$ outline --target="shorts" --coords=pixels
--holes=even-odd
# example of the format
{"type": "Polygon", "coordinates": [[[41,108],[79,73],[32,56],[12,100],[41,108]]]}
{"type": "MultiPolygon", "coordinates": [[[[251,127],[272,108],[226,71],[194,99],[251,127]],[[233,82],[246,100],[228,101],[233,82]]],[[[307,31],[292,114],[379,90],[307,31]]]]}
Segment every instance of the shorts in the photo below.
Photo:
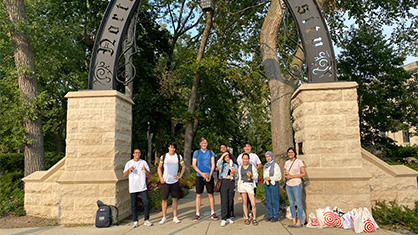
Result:
{"type": "Polygon", "coordinates": [[[179,182],[177,182],[173,184],[169,184],[165,183],[160,185],[161,186],[160,191],[161,189],[162,200],[167,200],[169,196],[170,193],[173,199],[174,198],[178,198],[179,196],[179,182]]]}
{"type": "Polygon", "coordinates": [[[196,193],[198,194],[202,194],[204,189],[205,184],[206,186],[206,190],[208,194],[213,194],[214,192],[214,181],[213,177],[211,178],[209,182],[208,182],[202,177],[196,176],[195,184],[196,186],[196,193]]]}
{"type": "Polygon", "coordinates": [[[255,194],[255,190],[254,183],[247,182],[243,182],[239,184],[238,185],[238,192],[240,193],[244,193],[255,194]]]}

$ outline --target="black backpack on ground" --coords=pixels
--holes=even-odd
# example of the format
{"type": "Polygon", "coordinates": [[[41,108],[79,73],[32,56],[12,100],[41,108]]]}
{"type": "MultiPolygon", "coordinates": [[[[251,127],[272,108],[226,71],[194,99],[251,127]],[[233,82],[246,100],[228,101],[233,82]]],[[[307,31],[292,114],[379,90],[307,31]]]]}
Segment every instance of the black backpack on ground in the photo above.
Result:
{"type": "Polygon", "coordinates": [[[115,213],[112,213],[112,208],[116,213],[115,218],[117,226],[118,224],[119,226],[118,213],[118,208],[115,206],[111,205],[107,205],[102,202],[103,201],[98,200],[97,203],[98,207],[99,207],[96,213],[96,215],[95,226],[98,228],[108,227],[112,224],[113,220],[112,215],[115,213]]]}

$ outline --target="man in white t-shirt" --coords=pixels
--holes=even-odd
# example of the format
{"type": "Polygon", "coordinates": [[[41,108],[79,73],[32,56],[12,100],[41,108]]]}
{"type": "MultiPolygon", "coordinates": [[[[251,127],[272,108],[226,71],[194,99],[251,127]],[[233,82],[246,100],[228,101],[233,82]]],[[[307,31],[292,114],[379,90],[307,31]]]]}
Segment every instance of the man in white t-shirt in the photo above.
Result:
{"type": "MultiPolygon", "coordinates": [[[[262,164],[260,160],[260,159],[257,154],[251,152],[252,148],[250,143],[249,142],[245,142],[243,146],[243,149],[245,153],[249,154],[250,158],[249,160],[250,164],[254,165],[257,169],[258,169],[262,168],[262,164]]],[[[238,165],[238,166],[242,166],[243,164],[242,157],[243,153],[239,155],[237,159],[238,165]]]]}
{"type": "MultiPolygon", "coordinates": [[[[249,154],[250,158],[249,160],[250,164],[251,164],[257,168],[255,169],[259,169],[263,167],[260,159],[257,154],[253,153],[251,153],[252,148],[250,143],[249,142],[245,142],[243,146],[243,149],[245,153],[249,154]]],[[[237,159],[238,165],[240,168],[243,164],[242,157],[243,153],[239,155],[237,159]]],[[[247,202],[248,209],[249,207],[248,211],[252,211],[252,207],[249,199],[247,202]]],[[[256,195],[256,190],[257,188],[255,186],[254,191],[254,195],[256,195]]]]}
{"type": "Polygon", "coordinates": [[[138,227],[138,216],[137,212],[138,196],[140,196],[142,200],[144,207],[144,225],[149,226],[153,225],[149,220],[149,213],[150,209],[149,204],[149,198],[147,190],[146,175],[149,175],[150,173],[149,167],[146,161],[140,159],[141,152],[140,149],[134,149],[133,158],[125,164],[125,167],[123,172],[123,176],[126,177],[129,175],[129,189],[131,201],[131,206],[132,218],[134,222],[133,228],[138,227]]]}
{"type": "Polygon", "coordinates": [[[180,221],[177,217],[177,199],[179,195],[180,189],[178,180],[183,176],[185,169],[185,164],[182,156],[176,153],[175,153],[177,145],[173,142],[168,143],[168,153],[161,156],[157,171],[160,179],[161,184],[160,186],[162,198],[162,207],[163,219],[158,223],[163,224],[167,221],[166,217],[167,205],[167,200],[170,193],[172,197],[173,223],[180,223],[180,221]],[[182,169],[179,176],[178,173],[179,164],[181,165],[182,169]],[[162,175],[162,168],[164,168],[164,172],[162,175]]]}

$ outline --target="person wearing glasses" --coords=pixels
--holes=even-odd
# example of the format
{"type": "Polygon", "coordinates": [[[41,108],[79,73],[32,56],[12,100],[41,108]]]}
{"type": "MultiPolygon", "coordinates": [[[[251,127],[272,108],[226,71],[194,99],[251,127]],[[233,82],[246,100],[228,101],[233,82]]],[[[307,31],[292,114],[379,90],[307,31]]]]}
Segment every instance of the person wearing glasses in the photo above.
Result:
{"type": "Polygon", "coordinates": [[[131,203],[131,207],[132,219],[134,223],[133,228],[138,227],[138,213],[137,215],[138,196],[141,197],[144,208],[144,225],[149,226],[153,225],[149,220],[149,213],[150,209],[149,200],[146,181],[146,175],[150,175],[150,170],[148,165],[146,161],[140,159],[141,152],[140,149],[134,149],[133,155],[133,159],[127,162],[124,169],[123,174],[124,178],[129,176],[129,188],[131,203]]]}

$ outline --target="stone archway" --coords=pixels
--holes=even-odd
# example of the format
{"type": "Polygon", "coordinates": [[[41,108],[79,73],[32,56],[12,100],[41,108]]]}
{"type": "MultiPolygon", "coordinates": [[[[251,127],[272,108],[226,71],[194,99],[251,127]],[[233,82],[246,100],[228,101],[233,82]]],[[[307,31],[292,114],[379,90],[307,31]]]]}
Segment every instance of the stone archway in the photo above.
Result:
{"type": "MultiPolygon", "coordinates": [[[[121,219],[127,217],[130,213],[127,179],[123,178],[122,173],[125,162],[129,160],[131,149],[132,100],[116,91],[117,70],[122,44],[132,18],[141,1],[137,0],[111,0],[106,11],[97,36],[92,55],[89,74],[89,90],[68,93],[67,140],[66,157],[48,171],[36,172],[23,179],[25,183],[25,207],[27,214],[58,219],[61,224],[93,224],[97,207],[96,202],[100,198],[105,204],[115,204],[119,209],[121,219]]],[[[295,137],[298,152],[307,165],[308,179],[306,189],[307,214],[320,207],[337,205],[345,211],[357,207],[370,207],[373,200],[385,199],[390,200],[397,199],[401,204],[409,205],[418,198],[416,177],[418,172],[402,167],[389,166],[361,148],[360,141],[355,83],[336,82],[336,73],[335,58],[327,27],[315,0],[285,0],[297,25],[305,51],[309,84],[302,85],[292,97],[295,137]]]]}

